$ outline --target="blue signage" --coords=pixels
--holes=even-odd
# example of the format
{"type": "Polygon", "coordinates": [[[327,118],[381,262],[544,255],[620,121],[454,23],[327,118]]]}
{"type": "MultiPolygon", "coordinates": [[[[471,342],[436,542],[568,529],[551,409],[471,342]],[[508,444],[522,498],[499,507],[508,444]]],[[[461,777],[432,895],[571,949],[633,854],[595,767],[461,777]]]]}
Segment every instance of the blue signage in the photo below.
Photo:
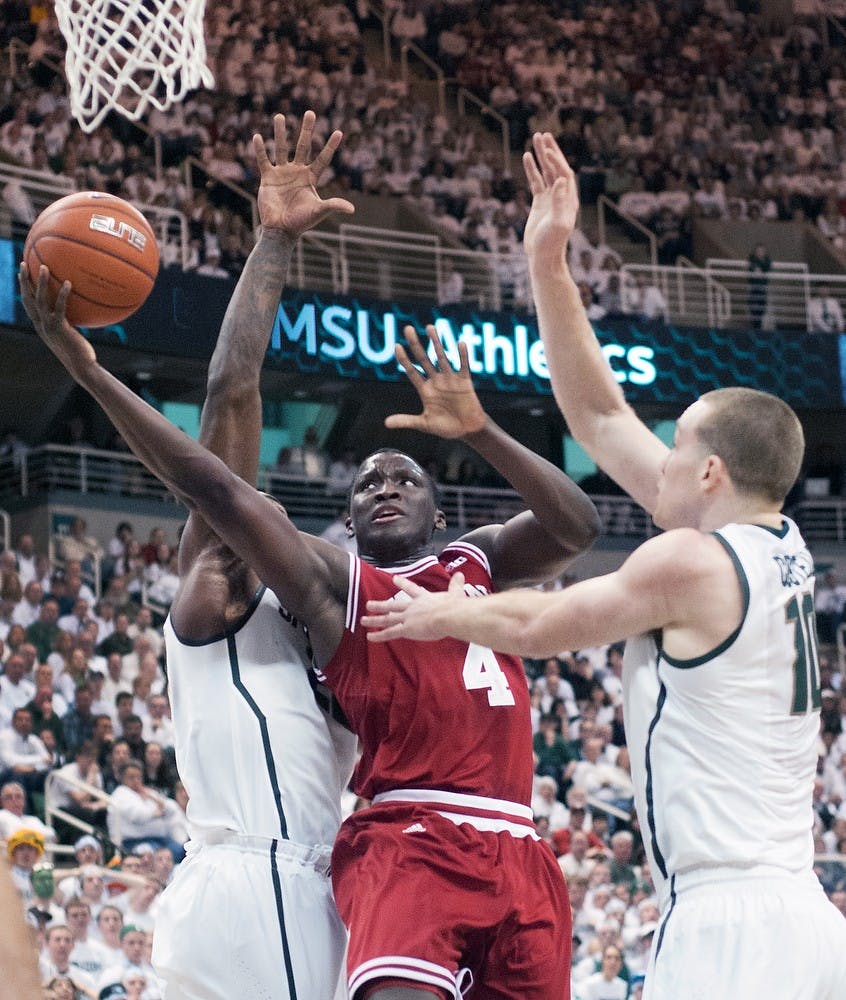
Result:
{"type": "MultiPolygon", "coordinates": [[[[384,302],[352,296],[285,290],[272,330],[265,366],[270,369],[359,380],[405,381],[394,356],[395,345],[403,340],[403,327],[409,323],[421,332],[427,324],[435,324],[449,358],[458,361],[458,343],[465,343],[472,373],[479,389],[530,396],[551,394],[548,368],[535,317],[526,313],[474,309],[463,305],[438,306],[432,303],[384,302]]],[[[798,409],[838,409],[845,403],[846,345],[842,337],[793,331],[681,327],[626,316],[602,319],[593,326],[607,362],[631,403],[664,404],[678,410],[706,391],[730,385],[746,385],[774,393],[798,409]]],[[[169,268],[161,273],[145,306],[118,326],[86,331],[93,343],[118,344],[137,351],[209,360],[235,283],[169,268]]],[[[0,320],[26,328],[29,324],[17,292],[14,266],[0,243],[0,320]]]]}

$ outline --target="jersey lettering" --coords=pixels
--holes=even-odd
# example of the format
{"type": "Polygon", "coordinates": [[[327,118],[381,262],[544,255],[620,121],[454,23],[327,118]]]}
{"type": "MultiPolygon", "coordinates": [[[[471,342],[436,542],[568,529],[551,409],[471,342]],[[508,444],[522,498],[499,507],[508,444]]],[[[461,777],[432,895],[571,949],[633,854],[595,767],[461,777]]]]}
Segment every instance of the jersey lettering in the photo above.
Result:
{"type": "Polygon", "coordinates": [[[791,714],[808,714],[810,704],[810,712],[821,707],[821,690],[813,596],[806,590],[790,598],[785,607],[786,621],[794,624],[794,638],[795,656],[793,665],[794,677],[794,691],[791,714]]]}
{"type": "Polygon", "coordinates": [[[470,643],[463,666],[463,680],[467,690],[488,689],[488,701],[491,706],[515,705],[515,698],[509,686],[507,677],[500,665],[495,654],[491,649],[470,643]]]}

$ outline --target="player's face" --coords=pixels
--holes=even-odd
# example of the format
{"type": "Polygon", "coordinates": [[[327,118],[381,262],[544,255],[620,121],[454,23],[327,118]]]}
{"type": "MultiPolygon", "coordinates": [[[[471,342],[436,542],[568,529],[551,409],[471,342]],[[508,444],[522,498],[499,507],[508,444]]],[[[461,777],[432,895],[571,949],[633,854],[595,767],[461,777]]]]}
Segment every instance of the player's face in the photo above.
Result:
{"type": "Polygon", "coordinates": [[[401,452],[379,452],[366,459],[360,467],[353,484],[350,505],[350,517],[361,555],[379,564],[389,565],[419,554],[429,548],[434,530],[442,516],[436,507],[434,495],[429,477],[413,459],[401,452]]]}
{"type": "Polygon", "coordinates": [[[673,447],[664,462],[659,483],[658,498],[653,517],[656,526],[666,530],[683,527],[693,527],[698,528],[704,495],[701,489],[701,479],[707,454],[696,430],[705,417],[706,404],[698,401],[684,412],[677,423],[673,447]]]}

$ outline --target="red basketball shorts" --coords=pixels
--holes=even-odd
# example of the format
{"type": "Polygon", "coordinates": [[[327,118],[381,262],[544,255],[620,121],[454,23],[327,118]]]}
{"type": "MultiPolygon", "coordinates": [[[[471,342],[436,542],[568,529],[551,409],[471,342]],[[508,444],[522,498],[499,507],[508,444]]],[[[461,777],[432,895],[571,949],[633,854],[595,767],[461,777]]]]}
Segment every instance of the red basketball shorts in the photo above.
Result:
{"type": "Polygon", "coordinates": [[[349,817],[342,826],[333,850],[331,878],[339,912],[350,933],[347,965],[351,999],[366,983],[381,979],[405,979],[430,986],[448,997],[457,996],[458,981],[466,997],[505,1000],[570,1000],[571,914],[565,882],[551,850],[544,842],[503,832],[480,831],[469,823],[456,824],[429,807],[405,803],[380,803],[349,817]],[[469,978],[462,970],[469,968],[473,985],[468,991],[469,978]]]}

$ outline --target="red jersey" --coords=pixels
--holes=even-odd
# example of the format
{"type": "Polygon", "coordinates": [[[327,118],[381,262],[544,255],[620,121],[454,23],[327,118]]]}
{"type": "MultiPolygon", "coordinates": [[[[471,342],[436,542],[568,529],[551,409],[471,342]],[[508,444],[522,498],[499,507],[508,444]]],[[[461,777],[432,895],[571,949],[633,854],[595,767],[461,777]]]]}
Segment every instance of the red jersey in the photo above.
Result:
{"type": "Polygon", "coordinates": [[[493,590],[488,561],[483,551],[463,541],[449,544],[438,557],[430,556],[398,569],[379,569],[352,556],[344,635],[332,658],[318,674],[334,692],[364,750],[353,779],[356,793],[366,798],[402,789],[440,790],[530,806],[533,766],[529,692],[522,660],[450,638],[427,643],[399,639],[383,644],[370,644],[360,620],[369,599],[408,599],[392,582],[393,575],[404,575],[429,591],[446,591],[452,574],[459,570],[465,575],[467,594],[484,595],[493,590]]]}

